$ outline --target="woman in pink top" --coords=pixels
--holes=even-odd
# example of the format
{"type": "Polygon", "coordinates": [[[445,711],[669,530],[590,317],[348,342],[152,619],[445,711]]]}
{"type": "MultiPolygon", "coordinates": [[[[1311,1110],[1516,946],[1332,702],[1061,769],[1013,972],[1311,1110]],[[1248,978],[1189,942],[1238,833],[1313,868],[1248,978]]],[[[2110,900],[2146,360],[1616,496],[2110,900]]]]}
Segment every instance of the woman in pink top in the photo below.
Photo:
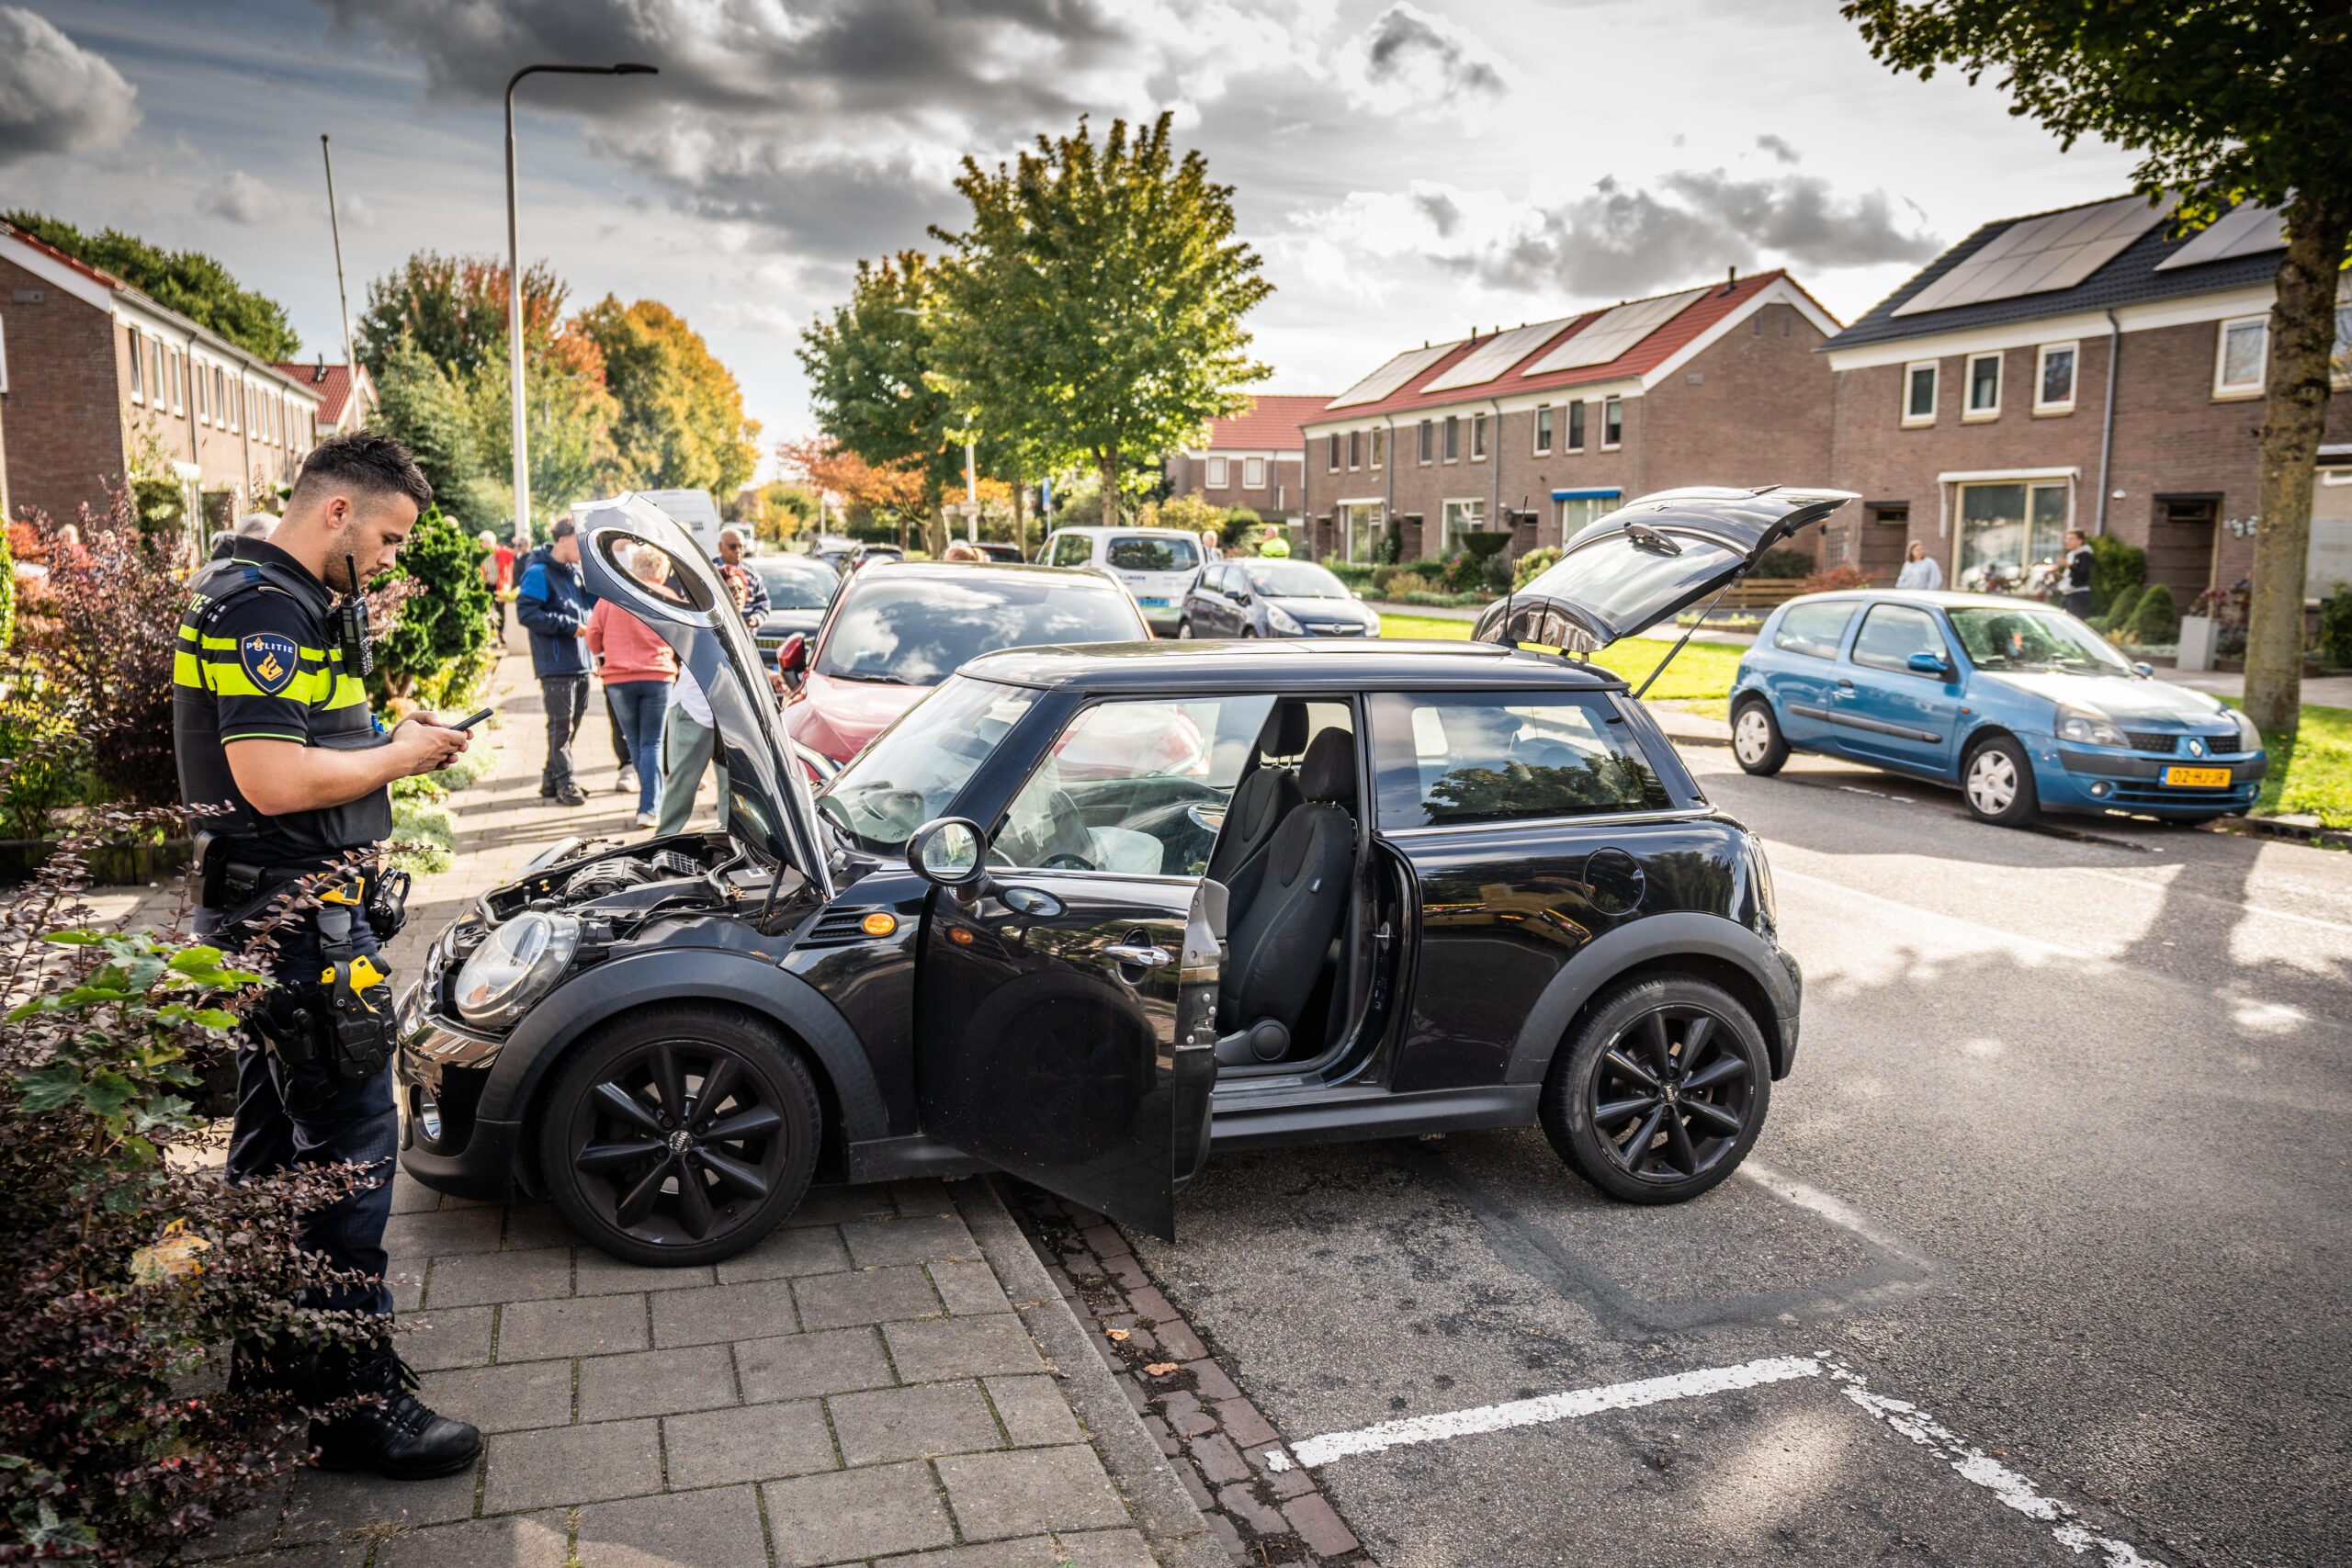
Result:
{"type": "MultiPolygon", "coordinates": [[[[656,824],[661,784],[660,746],[673,682],[678,671],[673,650],[645,623],[610,600],[598,600],[586,626],[587,646],[596,660],[639,778],[638,827],[650,827],[656,824]]],[[[641,547],[631,553],[628,565],[635,577],[657,589],[667,580],[669,563],[660,550],[641,547]]]]}

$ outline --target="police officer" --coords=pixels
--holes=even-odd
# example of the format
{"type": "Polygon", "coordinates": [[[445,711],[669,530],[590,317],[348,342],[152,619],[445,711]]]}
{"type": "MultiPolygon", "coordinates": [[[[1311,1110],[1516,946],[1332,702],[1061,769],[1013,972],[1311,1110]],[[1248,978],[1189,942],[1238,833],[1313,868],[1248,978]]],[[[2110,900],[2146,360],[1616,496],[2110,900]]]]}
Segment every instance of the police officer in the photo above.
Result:
{"type": "Polygon", "coordinates": [[[198,820],[199,931],[231,946],[246,939],[290,883],[307,880],[318,903],[275,931],[277,984],[247,1021],[228,1169],[232,1179],[338,1161],[368,1168],[350,1195],[303,1218],[303,1243],[358,1280],[312,1292],[303,1304],[380,1318],[382,1330],[358,1348],[241,1347],[241,1374],[275,1381],[310,1407],[375,1395],[311,1430],[321,1465],[408,1479],[448,1474],[471,1465],[481,1446],[475,1427],[435,1414],[415,1396],[416,1379],[391,1348],[384,1243],[398,1127],[391,1082],[394,1004],[379,944],[397,930],[405,882],[397,874],[338,880],[315,874],[378,843],[390,831],[390,781],[441,767],[468,745],[468,736],[421,716],[381,732],[366,699],[367,631],[358,585],[392,564],[432,492],[408,452],[394,440],[362,431],[324,440],[306,458],[283,515],[269,536],[226,539],[193,581],[175,670],[175,742],[183,801],[228,808],[198,820]]]}

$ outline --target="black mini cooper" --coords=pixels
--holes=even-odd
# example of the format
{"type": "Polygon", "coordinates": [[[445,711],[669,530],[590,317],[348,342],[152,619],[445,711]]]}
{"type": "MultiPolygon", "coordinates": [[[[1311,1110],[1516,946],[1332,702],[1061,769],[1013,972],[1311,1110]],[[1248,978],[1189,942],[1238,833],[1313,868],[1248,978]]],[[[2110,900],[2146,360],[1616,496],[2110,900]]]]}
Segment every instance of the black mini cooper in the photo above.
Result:
{"type": "Polygon", "coordinates": [[[1680,491],[1641,500],[1578,533],[1554,569],[1486,615],[1472,643],[1159,643],[1000,651],[967,663],[813,795],[792,755],[752,642],[689,537],[641,499],[597,511],[582,552],[589,585],[659,628],[710,697],[729,772],[729,831],[554,850],[443,931],[402,1007],[403,1165],[425,1185],[483,1200],[544,1193],[598,1247],[634,1261],[703,1264],[746,1248],[780,1222],[820,1170],[852,1182],[999,1167],[1128,1223],[1171,1235],[1175,1195],[1212,1151],[1539,1123],[1572,1169],[1620,1200],[1670,1203],[1724,1180],[1750,1148],[1798,1042],[1799,969],[1777,943],[1771,883],[1758,840],[1710,805],[1625,684],[1577,656],[1656,624],[1737,580],[1760,552],[1850,498],[1774,489],[1680,491]],[[618,560],[646,547],[673,558],[668,584],[650,589],[618,560]]]}

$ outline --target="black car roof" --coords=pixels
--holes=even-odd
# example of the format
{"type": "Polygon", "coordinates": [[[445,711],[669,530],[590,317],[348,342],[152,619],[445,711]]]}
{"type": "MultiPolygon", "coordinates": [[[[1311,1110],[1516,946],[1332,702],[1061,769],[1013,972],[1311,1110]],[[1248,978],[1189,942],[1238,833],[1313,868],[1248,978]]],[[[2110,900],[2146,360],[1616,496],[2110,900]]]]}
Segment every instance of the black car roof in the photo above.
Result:
{"type": "Polygon", "coordinates": [[[958,673],[1010,684],[1095,691],[1222,690],[1307,685],[1398,689],[1441,687],[1620,689],[1623,680],[1603,667],[1486,643],[1419,640],[1286,638],[1241,642],[1165,641],[1035,647],[988,653],[964,664],[958,673]]]}
{"type": "Polygon", "coordinates": [[[991,561],[908,561],[892,558],[876,560],[859,573],[856,582],[911,581],[925,578],[950,578],[957,581],[1056,581],[1069,586],[1123,592],[1120,585],[1092,570],[991,561]]]}

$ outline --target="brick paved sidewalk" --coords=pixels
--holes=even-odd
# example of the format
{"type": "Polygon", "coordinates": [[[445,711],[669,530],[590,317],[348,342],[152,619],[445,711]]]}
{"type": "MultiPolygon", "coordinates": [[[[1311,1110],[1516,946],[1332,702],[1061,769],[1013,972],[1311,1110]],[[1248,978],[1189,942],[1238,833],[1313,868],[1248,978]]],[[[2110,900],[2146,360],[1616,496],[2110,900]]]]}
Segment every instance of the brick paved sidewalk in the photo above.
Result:
{"type": "MultiPolygon", "coordinates": [[[[195,1552],[259,1567],[480,1568],[808,1568],[848,1562],[937,1563],[938,1568],[1096,1568],[1222,1559],[1141,1430],[1103,1429],[1134,1419],[1091,1355],[1069,1352],[1079,1331],[986,1182],[820,1189],[763,1244],[716,1268],[647,1270],[576,1242],[548,1204],[484,1206],[442,1198],[401,1176],[388,1237],[407,1359],[421,1371],[427,1401],[487,1433],[484,1460],[447,1480],[399,1483],[303,1471],[195,1552]],[[1059,1335],[1066,1372],[1039,1349],[1059,1335]]],[[[503,720],[497,773],[450,799],[460,827],[458,867],[419,884],[415,922],[394,950],[395,983],[457,907],[568,832],[625,832],[634,798],[605,792],[570,810],[537,797],[543,733],[526,657],[509,654],[492,688],[503,720]]],[[[594,709],[578,748],[583,783],[611,783],[605,727],[594,709]]]]}

